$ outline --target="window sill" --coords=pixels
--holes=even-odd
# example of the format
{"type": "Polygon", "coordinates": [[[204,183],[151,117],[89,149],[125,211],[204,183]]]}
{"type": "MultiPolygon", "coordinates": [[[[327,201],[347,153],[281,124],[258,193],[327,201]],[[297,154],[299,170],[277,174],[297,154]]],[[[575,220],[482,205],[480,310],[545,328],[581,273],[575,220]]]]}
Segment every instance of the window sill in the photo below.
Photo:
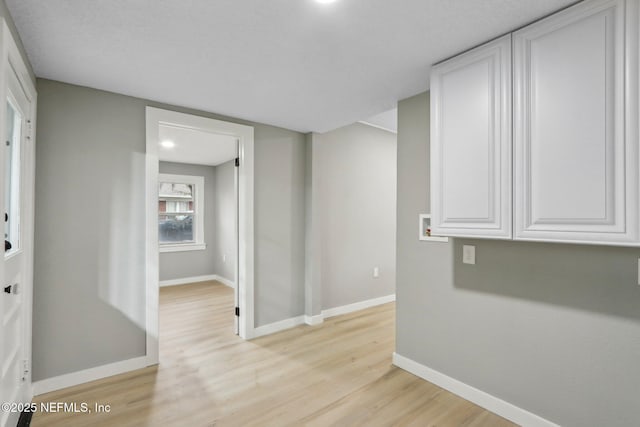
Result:
{"type": "Polygon", "coordinates": [[[159,253],[174,252],[190,251],[205,250],[207,245],[203,243],[201,244],[187,243],[189,244],[161,244],[159,248],[159,253]]]}

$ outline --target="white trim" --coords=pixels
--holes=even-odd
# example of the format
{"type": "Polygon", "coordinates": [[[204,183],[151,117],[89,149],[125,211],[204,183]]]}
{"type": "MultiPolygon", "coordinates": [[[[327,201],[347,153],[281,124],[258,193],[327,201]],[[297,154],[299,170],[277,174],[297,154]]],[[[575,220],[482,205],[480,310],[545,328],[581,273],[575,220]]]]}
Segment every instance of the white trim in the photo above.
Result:
{"type": "MultiPolygon", "coordinates": [[[[240,168],[235,166],[233,175],[234,179],[234,199],[235,205],[234,236],[236,244],[234,249],[236,262],[235,262],[233,274],[234,282],[234,308],[240,308],[240,286],[236,286],[239,282],[241,273],[240,268],[240,250],[241,252],[240,241],[241,240],[239,223],[240,223],[240,168]]],[[[234,318],[234,333],[246,339],[248,339],[249,332],[243,336],[240,331],[240,325],[241,317],[237,314],[234,318]]],[[[240,155],[239,140],[236,140],[236,147],[238,158],[240,155]]],[[[223,262],[226,262],[226,255],[223,255],[223,262]]],[[[252,329],[255,326],[252,319],[251,324],[252,329]]],[[[251,178],[251,182],[253,182],[253,178],[251,178]]]]}
{"type": "Polygon", "coordinates": [[[101,379],[139,369],[147,367],[147,356],[139,357],[95,367],[38,381],[33,383],[33,392],[35,396],[73,386],[101,379]]]}
{"type": "Polygon", "coordinates": [[[530,427],[560,427],[552,422],[503,400],[446,375],[394,352],[392,363],[396,366],[457,395],[471,402],[519,425],[530,427]]]}
{"type": "Polygon", "coordinates": [[[183,244],[165,244],[159,245],[159,252],[162,253],[181,252],[188,251],[192,251],[205,250],[207,246],[205,243],[185,243],[183,244]]]}
{"type": "Polygon", "coordinates": [[[257,338],[263,336],[268,335],[292,328],[301,325],[305,323],[305,316],[300,316],[294,317],[258,327],[253,330],[253,334],[252,338],[257,338]]]}
{"type": "Polygon", "coordinates": [[[174,286],[178,285],[194,283],[209,281],[218,280],[218,276],[214,274],[209,275],[205,275],[188,277],[175,279],[165,280],[160,281],[159,284],[160,287],[174,286]]]}
{"type": "Polygon", "coordinates": [[[360,310],[384,304],[395,301],[396,297],[395,294],[385,296],[371,299],[355,303],[323,310],[322,311],[322,317],[326,319],[327,318],[349,313],[360,310]]]}
{"type": "Polygon", "coordinates": [[[145,286],[146,290],[145,296],[146,304],[146,322],[145,326],[146,340],[146,356],[149,364],[159,364],[159,313],[158,309],[159,299],[159,237],[157,208],[159,187],[158,179],[159,171],[159,158],[157,142],[159,138],[159,119],[153,116],[153,112],[147,106],[146,113],[146,145],[145,168],[146,213],[145,250],[146,280],[145,286]],[[157,143],[149,143],[153,140],[157,143]]]}
{"type": "Polygon", "coordinates": [[[254,335],[254,149],[254,127],[151,107],[146,107],[146,265],[146,320],[147,356],[149,364],[157,364],[159,359],[158,324],[158,298],[159,288],[158,265],[159,255],[157,215],[158,180],[159,168],[158,145],[159,141],[159,125],[163,124],[233,136],[237,138],[240,166],[238,172],[238,230],[238,276],[234,282],[238,284],[238,303],[241,315],[239,321],[239,334],[241,338],[248,339],[254,335]]]}
{"type": "Polygon", "coordinates": [[[431,214],[419,214],[419,227],[418,234],[419,240],[423,241],[444,242],[448,242],[448,237],[436,236],[428,236],[424,233],[426,232],[424,225],[424,222],[427,218],[429,221],[429,228],[431,221],[431,214]]]}
{"type": "MultiPolygon", "coordinates": [[[[304,322],[308,325],[313,326],[321,324],[324,322],[324,318],[322,314],[318,315],[312,316],[305,315],[304,318],[304,322]]],[[[640,258],[639,261],[640,263],[640,258]]]]}
{"type": "Polygon", "coordinates": [[[175,279],[165,280],[160,281],[159,284],[160,287],[164,287],[181,285],[209,281],[217,281],[226,286],[233,288],[235,288],[234,282],[221,276],[214,274],[210,275],[205,275],[188,277],[175,279]]]}
{"type": "Polygon", "coordinates": [[[360,121],[357,123],[359,123],[372,127],[379,129],[395,134],[397,134],[397,130],[395,130],[378,125],[368,122],[364,121],[360,121]]]}
{"type": "Polygon", "coordinates": [[[240,166],[237,172],[238,203],[237,214],[238,255],[235,282],[237,286],[238,305],[241,315],[239,319],[239,334],[241,338],[248,339],[253,333],[255,327],[254,312],[254,127],[232,124],[228,124],[238,138],[238,147],[240,166]]]}

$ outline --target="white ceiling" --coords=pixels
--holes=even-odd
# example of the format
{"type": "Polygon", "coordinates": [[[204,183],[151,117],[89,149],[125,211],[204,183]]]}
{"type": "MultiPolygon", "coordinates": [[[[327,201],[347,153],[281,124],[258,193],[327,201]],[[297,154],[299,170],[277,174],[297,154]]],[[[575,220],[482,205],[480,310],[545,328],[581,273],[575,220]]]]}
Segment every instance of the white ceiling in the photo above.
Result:
{"type": "Polygon", "coordinates": [[[325,132],[395,107],[397,101],[428,89],[430,65],[575,2],[567,0],[340,0],[331,4],[320,4],[313,0],[189,0],[121,0],[99,1],[73,0],[6,0],[35,70],[37,76],[203,110],[301,131],[325,132]]]}
{"type": "Polygon", "coordinates": [[[160,141],[159,150],[159,160],[164,161],[215,166],[221,164],[233,159],[237,156],[236,139],[230,136],[210,133],[198,130],[170,126],[164,125],[160,125],[159,134],[160,141]],[[162,142],[167,140],[172,141],[176,146],[168,148],[162,146],[162,142]]]}
{"type": "Polygon", "coordinates": [[[389,110],[373,116],[359,122],[366,124],[389,131],[397,134],[397,108],[389,110]]]}

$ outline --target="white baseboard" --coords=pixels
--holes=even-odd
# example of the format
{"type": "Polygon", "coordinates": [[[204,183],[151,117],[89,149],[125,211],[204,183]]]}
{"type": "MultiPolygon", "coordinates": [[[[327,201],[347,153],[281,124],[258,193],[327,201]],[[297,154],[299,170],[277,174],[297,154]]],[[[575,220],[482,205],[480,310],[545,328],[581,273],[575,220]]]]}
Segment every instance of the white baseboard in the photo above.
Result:
{"type": "Polygon", "coordinates": [[[304,315],[288,319],[255,328],[251,338],[255,338],[266,335],[282,331],[302,324],[313,325],[317,325],[323,323],[324,319],[327,318],[360,310],[394,301],[395,301],[395,294],[372,299],[356,303],[321,311],[321,315],[311,316],[304,315]]]}
{"type": "Polygon", "coordinates": [[[312,326],[322,324],[325,318],[341,315],[387,303],[395,301],[395,294],[385,296],[338,307],[336,307],[322,311],[320,315],[311,316],[305,315],[304,318],[304,323],[312,326]]]}
{"type": "Polygon", "coordinates": [[[235,289],[235,286],[234,281],[228,279],[218,275],[213,275],[215,276],[215,278],[211,280],[215,280],[231,288],[235,289]]]}
{"type": "Polygon", "coordinates": [[[251,338],[255,338],[271,334],[295,327],[301,325],[305,323],[305,316],[299,316],[287,319],[258,327],[253,330],[253,333],[251,338]]]}
{"type": "Polygon", "coordinates": [[[206,275],[189,277],[167,280],[163,280],[158,283],[160,287],[181,285],[184,284],[201,282],[206,281],[217,280],[217,275],[213,274],[211,275],[206,275]]]}
{"type": "Polygon", "coordinates": [[[356,311],[361,310],[383,304],[395,301],[396,297],[395,294],[385,296],[371,299],[355,303],[323,310],[322,311],[322,317],[327,318],[344,314],[347,314],[356,311]]]}
{"type": "Polygon", "coordinates": [[[122,361],[112,363],[71,373],[34,382],[33,385],[33,394],[36,396],[69,387],[112,376],[139,369],[149,366],[147,356],[143,356],[122,361]]]}
{"type": "Polygon", "coordinates": [[[218,281],[223,284],[231,288],[235,288],[234,282],[218,275],[213,274],[211,275],[207,275],[188,277],[169,280],[164,280],[159,282],[159,287],[173,286],[206,281],[218,281]]]}
{"type": "Polygon", "coordinates": [[[394,352],[392,364],[455,394],[471,402],[519,425],[527,427],[559,427],[558,425],[541,417],[516,406],[503,400],[439,372],[394,352]]]}
{"type": "Polygon", "coordinates": [[[312,326],[322,324],[324,320],[324,318],[322,314],[318,315],[312,316],[305,315],[304,318],[304,323],[305,323],[312,326]]]}

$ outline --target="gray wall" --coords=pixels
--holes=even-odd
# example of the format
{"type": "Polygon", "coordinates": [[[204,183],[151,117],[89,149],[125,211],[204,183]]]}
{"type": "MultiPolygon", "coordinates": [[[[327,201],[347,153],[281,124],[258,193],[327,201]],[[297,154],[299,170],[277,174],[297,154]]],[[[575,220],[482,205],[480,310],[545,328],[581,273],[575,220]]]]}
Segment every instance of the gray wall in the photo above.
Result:
{"type": "Polygon", "coordinates": [[[233,282],[235,279],[235,269],[237,254],[237,236],[236,232],[237,202],[235,184],[235,162],[234,160],[215,166],[215,206],[214,211],[215,231],[216,237],[214,242],[215,246],[214,267],[215,274],[220,276],[233,282]]]}
{"type": "Polygon", "coordinates": [[[419,213],[429,212],[429,94],[422,94],[399,103],[398,164],[397,295],[397,353],[564,426],[638,426],[640,411],[637,399],[640,394],[640,304],[640,288],[637,283],[639,249],[572,245],[454,239],[448,243],[418,242],[416,224],[419,213]],[[461,264],[463,243],[476,245],[476,265],[461,264]]]}
{"type": "Polygon", "coordinates": [[[159,275],[160,281],[208,275],[217,274],[214,264],[216,256],[217,239],[216,224],[216,168],[212,166],[198,165],[167,162],[159,162],[159,172],[161,173],[196,176],[204,176],[204,241],[207,246],[205,250],[174,252],[164,252],[159,254],[159,275]]]}
{"type": "Polygon", "coordinates": [[[304,193],[305,135],[268,126],[256,127],[255,204],[256,215],[255,222],[256,253],[255,257],[256,297],[255,324],[259,326],[304,314],[304,247],[305,243],[304,228],[305,203],[304,193]]]}
{"type": "Polygon", "coordinates": [[[34,304],[33,309],[33,379],[38,380],[139,356],[145,355],[145,155],[144,103],[113,95],[38,79],[38,109],[36,159],[34,304]]]}
{"type": "Polygon", "coordinates": [[[396,134],[363,124],[357,123],[323,134],[314,134],[313,145],[313,157],[314,192],[318,192],[319,198],[314,208],[320,223],[321,265],[322,309],[328,309],[388,295],[395,294],[396,163],[396,134]],[[379,278],[373,278],[373,267],[379,267],[379,278]]]}
{"type": "MultiPolygon", "coordinates": [[[[73,85],[38,79],[38,124],[36,194],[36,222],[33,339],[33,378],[39,380],[138,356],[145,354],[144,315],[145,268],[144,205],[145,111],[147,105],[225,120],[229,118],[73,85]]],[[[256,326],[304,314],[304,135],[293,131],[231,119],[236,122],[255,126],[255,258],[256,326]]]]}

